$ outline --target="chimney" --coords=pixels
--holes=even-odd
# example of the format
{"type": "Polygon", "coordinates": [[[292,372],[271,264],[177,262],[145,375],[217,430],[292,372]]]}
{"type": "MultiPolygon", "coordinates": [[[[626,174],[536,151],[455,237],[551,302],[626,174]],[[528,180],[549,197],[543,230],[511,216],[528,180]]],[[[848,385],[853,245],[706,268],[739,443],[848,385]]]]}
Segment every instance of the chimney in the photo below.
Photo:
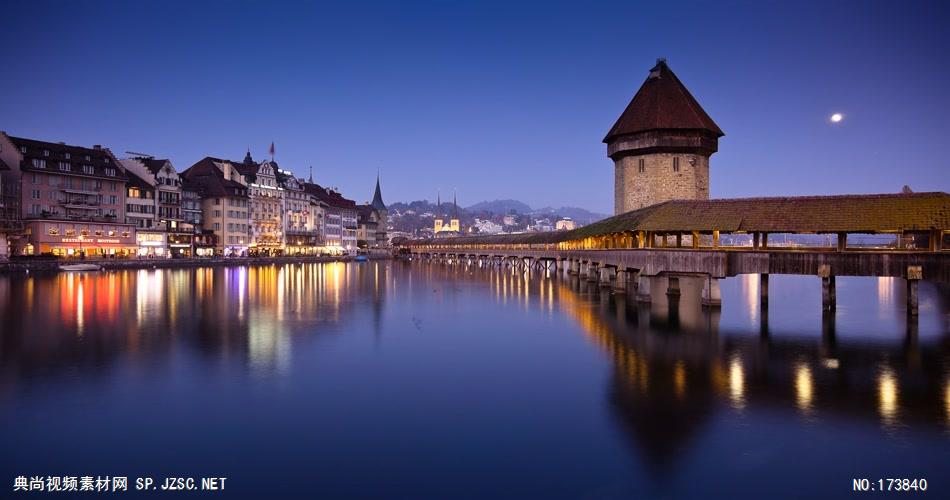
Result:
{"type": "Polygon", "coordinates": [[[102,146],[98,144],[97,144],[93,146],[94,151],[95,150],[101,150],[102,148],[102,146]]]}

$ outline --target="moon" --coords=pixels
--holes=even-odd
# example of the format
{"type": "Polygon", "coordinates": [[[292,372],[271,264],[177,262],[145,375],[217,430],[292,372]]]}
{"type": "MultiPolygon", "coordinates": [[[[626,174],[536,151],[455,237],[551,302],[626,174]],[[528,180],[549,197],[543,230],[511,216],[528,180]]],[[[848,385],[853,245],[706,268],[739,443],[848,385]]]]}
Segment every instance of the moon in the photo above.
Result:
{"type": "Polygon", "coordinates": [[[830,120],[833,123],[837,123],[842,121],[843,119],[843,114],[839,113],[835,113],[831,115],[830,120]]]}

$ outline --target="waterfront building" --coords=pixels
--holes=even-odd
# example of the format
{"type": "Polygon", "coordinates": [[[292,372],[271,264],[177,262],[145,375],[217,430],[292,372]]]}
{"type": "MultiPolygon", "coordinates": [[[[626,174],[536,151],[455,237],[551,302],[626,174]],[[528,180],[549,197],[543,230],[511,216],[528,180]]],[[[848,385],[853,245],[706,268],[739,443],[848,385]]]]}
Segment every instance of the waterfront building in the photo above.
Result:
{"type": "Polygon", "coordinates": [[[157,227],[156,220],[156,191],[153,179],[144,178],[143,172],[130,169],[128,160],[120,160],[125,167],[129,179],[126,186],[126,215],[125,222],[134,225],[136,229],[136,243],[138,247],[136,254],[141,257],[165,257],[167,242],[165,232],[157,227]]]}
{"type": "Polygon", "coordinates": [[[615,215],[674,199],[704,200],[709,198],[709,157],[718,150],[718,140],[724,134],[675,75],[664,60],[660,59],[650,71],[646,80],[603,140],[608,145],[608,155],[615,163],[615,215]]]}
{"type": "Polygon", "coordinates": [[[139,205],[145,208],[146,203],[141,200],[131,200],[138,197],[133,195],[134,187],[130,185],[127,191],[127,218],[149,223],[138,226],[137,237],[140,256],[171,256],[180,257],[190,255],[191,240],[194,229],[184,229],[181,208],[181,179],[171,162],[166,159],[157,159],[148,155],[120,160],[130,175],[140,179],[149,185],[148,200],[151,204],[151,208],[146,219],[144,212],[139,211],[139,205]]]}
{"type": "Polygon", "coordinates": [[[203,229],[213,231],[215,238],[215,254],[225,256],[246,256],[249,250],[250,238],[249,196],[245,178],[239,166],[230,161],[211,157],[206,157],[181,173],[182,180],[190,184],[189,189],[195,190],[201,199],[203,229]]]}
{"type": "Polygon", "coordinates": [[[346,199],[339,192],[308,181],[304,186],[305,190],[325,206],[323,228],[326,252],[335,254],[354,253],[357,248],[357,204],[352,200],[346,199]]]}
{"type": "Polygon", "coordinates": [[[518,219],[517,215],[513,214],[506,214],[505,216],[504,214],[502,221],[505,227],[506,226],[512,226],[517,225],[518,221],[518,219]]]}
{"type": "Polygon", "coordinates": [[[53,254],[63,256],[95,255],[100,256],[131,255],[136,252],[134,225],[125,223],[126,185],[128,178],[125,170],[109,149],[96,145],[91,148],[10,136],[0,131],[0,159],[9,169],[1,172],[4,184],[19,185],[19,216],[23,222],[22,237],[17,239],[13,251],[18,254],[53,254]]]}
{"type": "Polygon", "coordinates": [[[202,201],[199,192],[199,185],[183,178],[181,182],[181,198],[182,232],[169,234],[168,239],[170,248],[174,256],[191,257],[189,256],[209,257],[214,255],[216,244],[216,236],[213,230],[205,229],[203,223],[202,201]]]}
{"type": "Polygon", "coordinates": [[[434,220],[433,229],[435,237],[449,237],[461,235],[460,221],[458,211],[457,199],[455,195],[453,197],[453,207],[452,216],[446,224],[443,212],[440,195],[437,195],[437,214],[434,220]]]}
{"type": "Polygon", "coordinates": [[[280,255],[283,250],[283,230],[282,191],[277,182],[278,164],[271,160],[258,163],[254,161],[248,151],[243,162],[235,165],[244,177],[248,188],[250,208],[251,226],[249,253],[253,255],[280,255]]]}
{"type": "Polygon", "coordinates": [[[568,217],[564,217],[556,221],[555,225],[555,229],[559,231],[566,230],[572,230],[576,228],[576,223],[572,219],[568,217]]]}
{"type": "Polygon", "coordinates": [[[322,228],[323,208],[319,200],[313,202],[312,198],[305,188],[303,182],[288,171],[276,170],[276,176],[281,195],[282,206],[281,211],[283,242],[284,253],[290,255],[303,255],[320,254],[323,244],[321,232],[322,228]]]}
{"type": "Polygon", "coordinates": [[[1,158],[0,160],[0,260],[6,260],[10,254],[10,240],[18,236],[20,231],[19,202],[19,197],[16,189],[17,185],[9,182],[4,183],[3,174],[11,170],[1,158]]]}

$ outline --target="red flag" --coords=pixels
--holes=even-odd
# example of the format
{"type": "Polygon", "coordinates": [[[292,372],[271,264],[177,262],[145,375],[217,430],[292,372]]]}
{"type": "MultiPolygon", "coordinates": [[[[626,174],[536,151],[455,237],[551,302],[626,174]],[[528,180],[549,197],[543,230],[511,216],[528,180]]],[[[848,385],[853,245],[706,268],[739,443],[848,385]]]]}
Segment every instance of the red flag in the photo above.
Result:
{"type": "Polygon", "coordinates": [[[275,154],[275,146],[273,140],[270,146],[269,153],[272,156],[272,160],[275,154]]]}

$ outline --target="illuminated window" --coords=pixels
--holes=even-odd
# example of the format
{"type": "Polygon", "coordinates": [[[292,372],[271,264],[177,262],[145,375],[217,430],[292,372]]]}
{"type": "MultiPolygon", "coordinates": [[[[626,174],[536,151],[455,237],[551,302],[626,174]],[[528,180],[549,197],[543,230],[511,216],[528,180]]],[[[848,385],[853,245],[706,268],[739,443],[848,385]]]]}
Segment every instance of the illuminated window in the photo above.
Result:
{"type": "Polygon", "coordinates": [[[74,237],[76,236],[76,232],[75,229],[68,229],[65,231],[65,235],[68,237],[74,237]]]}
{"type": "Polygon", "coordinates": [[[59,229],[56,227],[50,227],[48,231],[48,234],[51,236],[55,236],[59,235],[59,229]]]}
{"type": "Polygon", "coordinates": [[[103,231],[101,230],[96,230],[95,233],[95,235],[101,237],[103,235],[103,231]]]}
{"type": "Polygon", "coordinates": [[[80,231],[81,236],[87,236],[89,235],[89,231],[86,229],[84,229],[80,231]]]}

